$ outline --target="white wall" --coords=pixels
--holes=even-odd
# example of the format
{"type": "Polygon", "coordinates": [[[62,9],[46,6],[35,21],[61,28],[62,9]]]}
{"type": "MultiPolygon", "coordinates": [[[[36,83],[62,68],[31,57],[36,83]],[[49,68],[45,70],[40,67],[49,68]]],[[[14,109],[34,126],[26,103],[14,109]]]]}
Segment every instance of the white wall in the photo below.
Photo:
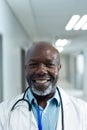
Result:
{"type": "Polygon", "coordinates": [[[2,35],[3,41],[3,100],[4,100],[11,97],[16,95],[20,93],[21,93],[21,60],[20,62],[21,56],[20,49],[25,46],[27,46],[28,42],[28,37],[27,33],[25,33],[22,27],[18,22],[8,5],[6,4],[4,0],[0,0],[0,34],[2,35]]]}

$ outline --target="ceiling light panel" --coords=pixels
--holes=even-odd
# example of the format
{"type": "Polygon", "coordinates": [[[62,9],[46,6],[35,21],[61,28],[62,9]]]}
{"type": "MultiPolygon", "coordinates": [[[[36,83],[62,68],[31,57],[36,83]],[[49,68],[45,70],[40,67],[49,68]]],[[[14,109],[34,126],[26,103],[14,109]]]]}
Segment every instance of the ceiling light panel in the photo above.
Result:
{"type": "Polygon", "coordinates": [[[80,28],[83,30],[87,30],[87,22],[80,28]]]}
{"type": "Polygon", "coordinates": [[[70,43],[72,41],[65,39],[58,39],[55,43],[56,46],[61,47],[62,47],[70,43]]]}
{"type": "Polygon", "coordinates": [[[75,25],[80,18],[80,15],[73,15],[68,23],[65,28],[67,31],[72,30],[74,25],[75,25]]]}
{"type": "Polygon", "coordinates": [[[87,30],[87,15],[83,15],[80,19],[80,15],[73,15],[68,23],[65,28],[68,32],[69,31],[73,29],[74,30],[78,30],[82,29],[83,30],[87,30]]]}
{"type": "Polygon", "coordinates": [[[73,29],[76,30],[82,29],[81,28],[87,21],[87,15],[84,15],[74,27],[73,29]]]}

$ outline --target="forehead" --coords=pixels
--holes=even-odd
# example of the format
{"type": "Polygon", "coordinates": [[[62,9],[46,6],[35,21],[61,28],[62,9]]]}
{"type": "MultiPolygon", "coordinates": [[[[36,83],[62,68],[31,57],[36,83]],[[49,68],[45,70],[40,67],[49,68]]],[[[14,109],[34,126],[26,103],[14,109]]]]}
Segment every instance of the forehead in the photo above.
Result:
{"type": "Polygon", "coordinates": [[[50,60],[48,61],[52,60],[56,60],[58,58],[58,54],[57,51],[53,46],[49,45],[41,45],[37,46],[30,48],[29,52],[27,54],[27,61],[29,64],[29,61],[34,60],[50,60]]]}

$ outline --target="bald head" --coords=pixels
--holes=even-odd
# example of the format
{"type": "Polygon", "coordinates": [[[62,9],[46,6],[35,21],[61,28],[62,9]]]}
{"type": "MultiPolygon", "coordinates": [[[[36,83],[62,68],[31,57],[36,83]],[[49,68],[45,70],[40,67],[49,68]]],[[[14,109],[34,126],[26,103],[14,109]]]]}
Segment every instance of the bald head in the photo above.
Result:
{"type": "Polygon", "coordinates": [[[50,98],[55,93],[57,81],[58,81],[58,77],[59,71],[61,67],[60,62],[60,58],[58,50],[49,43],[47,42],[39,42],[35,44],[28,50],[26,57],[25,69],[25,73],[26,77],[28,83],[30,87],[32,92],[36,95],[41,96],[46,96],[50,98]],[[48,95],[50,96],[47,96],[48,95]]]}
{"type": "Polygon", "coordinates": [[[36,56],[36,53],[38,53],[40,57],[42,52],[43,55],[46,55],[46,53],[50,55],[55,54],[56,55],[56,59],[60,64],[60,56],[59,52],[52,44],[48,42],[40,41],[41,42],[37,42],[32,45],[32,48],[31,46],[27,52],[26,56],[25,65],[27,65],[29,61],[29,60],[32,56],[36,56]]]}

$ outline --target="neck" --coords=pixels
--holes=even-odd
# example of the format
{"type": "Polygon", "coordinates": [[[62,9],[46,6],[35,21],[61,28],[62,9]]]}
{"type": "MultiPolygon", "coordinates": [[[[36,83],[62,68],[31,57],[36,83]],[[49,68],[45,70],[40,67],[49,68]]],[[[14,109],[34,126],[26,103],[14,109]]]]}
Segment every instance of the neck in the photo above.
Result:
{"type": "Polygon", "coordinates": [[[54,96],[55,93],[56,92],[52,93],[46,96],[40,96],[33,94],[35,97],[38,103],[38,105],[39,105],[43,108],[45,108],[47,104],[47,101],[54,96]]]}

